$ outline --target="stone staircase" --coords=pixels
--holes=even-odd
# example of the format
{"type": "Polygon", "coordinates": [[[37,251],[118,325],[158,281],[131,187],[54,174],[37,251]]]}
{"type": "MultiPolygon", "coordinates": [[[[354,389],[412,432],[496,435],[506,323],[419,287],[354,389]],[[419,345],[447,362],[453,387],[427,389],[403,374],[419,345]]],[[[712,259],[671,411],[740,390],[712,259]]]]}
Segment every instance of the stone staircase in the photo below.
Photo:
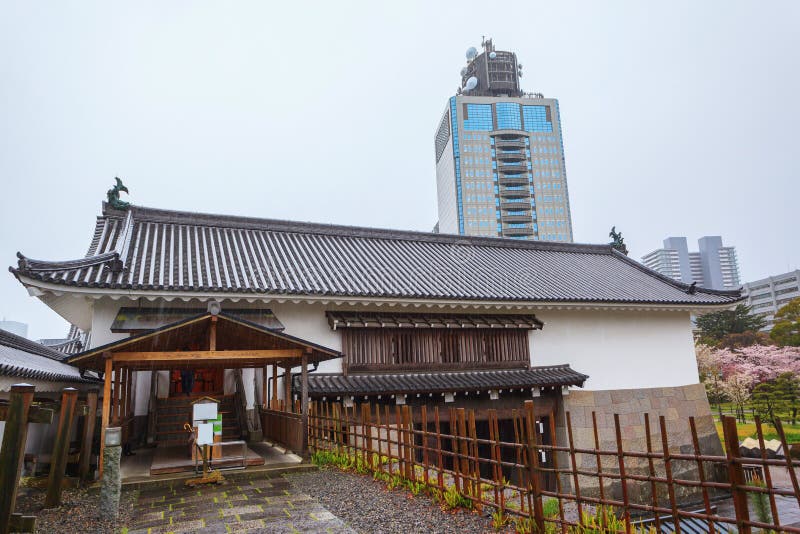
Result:
{"type": "MultiPolygon", "coordinates": [[[[155,431],[155,443],[161,446],[172,446],[185,445],[188,441],[188,433],[183,427],[184,423],[191,423],[191,403],[204,395],[196,396],[179,396],[157,399],[155,431]]],[[[207,395],[220,401],[219,410],[222,414],[223,428],[223,441],[237,440],[241,439],[242,431],[235,411],[234,400],[234,395],[207,395]]]]}

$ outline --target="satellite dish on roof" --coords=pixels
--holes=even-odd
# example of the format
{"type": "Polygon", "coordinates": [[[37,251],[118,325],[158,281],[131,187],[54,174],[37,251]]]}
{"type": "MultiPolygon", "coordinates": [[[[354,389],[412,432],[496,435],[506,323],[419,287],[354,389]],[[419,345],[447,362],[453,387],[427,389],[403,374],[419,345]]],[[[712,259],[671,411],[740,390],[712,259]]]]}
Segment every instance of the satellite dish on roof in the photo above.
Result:
{"type": "Polygon", "coordinates": [[[474,76],[472,76],[466,81],[465,88],[468,91],[472,90],[476,88],[478,84],[478,78],[474,76]]]}
{"type": "Polygon", "coordinates": [[[460,73],[462,77],[466,75],[467,71],[467,68],[465,67],[463,68],[462,68],[460,73]]]}
{"type": "Polygon", "coordinates": [[[498,54],[494,51],[493,51],[489,53],[489,58],[492,59],[496,59],[497,55],[498,54]]]}
{"type": "Polygon", "coordinates": [[[477,55],[477,49],[474,47],[469,47],[466,52],[466,56],[467,60],[473,60],[477,55]]]}

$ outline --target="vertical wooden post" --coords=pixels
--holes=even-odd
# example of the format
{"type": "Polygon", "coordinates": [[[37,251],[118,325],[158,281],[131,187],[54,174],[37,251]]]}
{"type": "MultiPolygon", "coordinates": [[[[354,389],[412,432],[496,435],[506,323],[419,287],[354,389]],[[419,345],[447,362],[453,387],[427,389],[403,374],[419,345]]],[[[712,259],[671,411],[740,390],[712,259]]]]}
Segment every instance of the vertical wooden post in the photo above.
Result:
{"type": "Polygon", "coordinates": [[[121,397],[122,397],[120,410],[121,410],[120,422],[122,426],[122,434],[123,444],[127,443],[130,438],[128,423],[132,375],[131,369],[126,367],[123,371],[122,375],[123,379],[121,397]]]}
{"type": "Polygon", "coordinates": [[[268,406],[267,387],[267,365],[263,365],[261,371],[262,369],[262,406],[265,410],[268,406]]]}
{"type": "Polygon", "coordinates": [[[55,443],[51,457],[51,464],[44,507],[49,508],[59,506],[61,499],[62,482],[64,478],[70,443],[70,432],[74,417],[78,391],[74,388],[65,388],[62,393],[60,414],[55,443]]]}
{"type": "Polygon", "coordinates": [[[482,494],[478,445],[475,417],[475,412],[471,409],[468,413],[468,430],[471,448],[470,455],[471,470],[474,478],[474,493],[472,494],[475,498],[474,506],[478,511],[482,511],[482,494]]]}
{"type": "Polygon", "coordinates": [[[291,372],[292,368],[290,364],[285,370],[284,377],[284,384],[285,394],[284,401],[285,411],[290,412],[292,411],[293,402],[292,401],[292,374],[291,372]]]}
{"type": "Polygon", "coordinates": [[[367,466],[372,467],[372,461],[373,452],[372,447],[372,431],[371,406],[369,402],[367,402],[361,405],[362,417],[363,422],[362,424],[364,437],[363,442],[365,452],[364,459],[367,466]]]}
{"type": "Polygon", "coordinates": [[[413,420],[411,407],[407,405],[403,405],[402,412],[403,424],[405,435],[405,439],[404,439],[406,448],[405,455],[406,460],[405,475],[408,480],[415,480],[416,473],[414,468],[415,464],[415,437],[413,431],[413,420]]]}
{"type": "Polygon", "coordinates": [[[89,471],[96,418],[97,409],[98,393],[96,390],[90,390],[87,395],[87,412],[84,422],[79,461],[79,481],[84,482],[89,482],[89,471]]]}
{"type": "Polygon", "coordinates": [[[272,368],[272,395],[270,407],[273,411],[278,409],[277,403],[278,399],[278,367],[276,363],[273,363],[272,368]]]}
{"type": "Polygon", "coordinates": [[[34,393],[34,386],[26,384],[18,384],[11,387],[7,418],[5,423],[2,446],[0,453],[0,533],[7,534],[10,530],[11,517],[14,511],[20,475],[24,459],[24,451],[26,443],[29,412],[34,393]]]}
{"type": "Polygon", "coordinates": [[[154,442],[156,435],[156,410],[158,381],[158,370],[154,369],[150,371],[150,384],[148,408],[148,414],[146,442],[148,445],[154,442]]]}
{"type": "Polygon", "coordinates": [[[467,430],[465,412],[465,408],[457,408],[456,411],[458,427],[458,432],[460,448],[460,459],[461,463],[459,470],[462,476],[462,485],[464,489],[463,494],[470,496],[475,495],[471,476],[469,458],[468,434],[467,430]]]}
{"type": "Polygon", "coordinates": [[[305,350],[303,353],[301,359],[301,415],[302,437],[302,449],[301,453],[304,455],[307,453],[308,443],[308,360],[310,349],[305,350]]]}
{"type": "MultiPolygon", "coordinates": [[[[680,521],[674,487],[672,469],[672,461],[668,441],[665,418],[664,416],[659,416],[659,422],[662,441],[662,451],[664,462],[665,475],[667,483],[668,495],[672,512],[673,524],[676,534],[680,534],[680,521]]],[[[745,493],[744,500],[745,511],[747,508],[747,497],[745,493]]],[[[736,449],[738,454],[738,438],[734,441],[737,445],[736,449]]]]}
{"type": "Polygon", "coordinates": [[[752,528],[744,522],[749,521],[749,513],[747,492],[739,488],[746,485],[742,464],[738,462],[740,455],[736,418],[727,416],[723,416],[722,423],[728,461],[728,471],[737,522],[738,531],[742,534],[750,534],[752,528]]]}
{"type": "Polygon", "coordinates": [[[383,463],[382,458],[383,454],[382,445],[382,439],[381,432],[382,434],[381,412],[380,405],[376,405],[376,416],[377,438],[377,450],[378,460],[377,469],[383,470],[383,463]]]}
{"type": "Polygon", "coordinates": [[[217,316],[213,315],[210,319],[209,336],[209,351],[215,351],[217,345],[216,340],[217,342],[217,316]]]}
{"type": "MultiPolygon", "coordinates": [[[[619,469],[621,489],[623,501],[623,512],[626,525],[626,532],[631,532],[630,515],[628,492],[625,465],[620,423],[619,415],[615,413],[614,416],[615,432],[617,447],[618,469],[619,469]]],[[[675,530],[679,530],[678,526],[675,530]]]]}
{"type": "Polygon", "coordinates": [[[488,409],[487,414],[489,433],[491,464],[491,473],[493,484],[494,502],[499,505],[500,512],[504,513],[505,507],[504,502],[500,497],[501,491],[499,491],[499,487],[502,482],[502,473],[500,469],[500,460],[498,456],[499,452],[498,439],[496,430],[497,412],[495,409],[488,409]]]}
{"type": "MultiPolygon", "coordinates": [[[[701,487],[706,515],[712,515],[712,510],[708,493],[708,488],[704,485],[706,481],[703,462],[697,458],[698,477],[702,485],[701,487]]],[[[694,452],[697,457],[701,456],[701,450],[697,433],[695,420],[694,416],[690,416],[689,420],[694,452]]],[[[760,425],[758,419],[756,419],[756,425],[762,440],[760,444],[763,459],[766,460],[766,452],[764,448],[763,438],[760,431],[760,425]]],[[[778,519],[774,499],[774,495],[770,494],[773,516],[777,524],[778,519]]],[[[715,534],[715,529],[713,521],[708,521],[708,525],[710,534],[715,534]]],[[[772,487],[770,478],[767,476],[768,488],[772,487]]],[[[764,466],[766,473],[769,473],[768,466],[764,466]]]]}
{"type": "Polygon", "coordinates": [[[102,481],[103,469],[103,461],[105,445],[105,433],[109,423],[111,408],[111,385],[113,366],[112,354],[107,352],[102,355],[105,359],[104,383],[101,426],[100,449],[98,471],[99,469],[99,477],[102,481]]]}
{"type": "Polygon", "coordinates": [[[437,405],[434,409],[434,427],[436,435],[437,451],[437,484],[439,489],[444,489],[444,472],[442,446],[441,430],[439,409],[437,405]]]}
{"type": "Polygon", "coordinates": [[[127,399],[127,408],[126,415],[131,418],[135,409],[134,399],[135,393],[135,379],[136,375],[134,370],[129,368],[128,371],[128,384],[126,397],[127,399]]]}
{"type": "Polygon", "coordinates": [[[422,448],[424,472],[423,476],[425,485],[429,485],[429,465],[428,452],[429,448],[428,439],[428,430],[427,432],[428,422],[426,405],[421,405],[421,412],[422,448]]]}
{"type": "Polygon", "coordinates": [[[592,417],[593,431],[596,455],[597,471],[600,500],[604,501],[604,492],[602,458],[600,454],[600,443],[597,423],[596,412],[592,410],[592,417]]]}
{"type": "MultiPolygon", "coordinates": [[[[651,499],[654,509],[659,506],[658,491],[657,485],[654,479],[656,475],[654,460],[652,456],[648,456],[649,475],[651,478],[651,499]]],[[[645,412],[644,416],[646,440],[647,451],[648,455],[652,454],[653,452],[651,433],[651,428],[649,418],[649,414],[645,412]]],[[[654,512],[654,519],[657,532],[661,532],[660,514],[658,512],[654,512]]],[[[709,526],[711,526],[713,534],[713,522],[709,521],[709,526]]]]}
{"type": "Polygon", "coordinates": [[[452,467],[454,483],[455,488],[461,493],[464,494],[463,482],[460,476],[460,452],[458,434],[458,428],[456,412],[456,408],[449,408],[448,411],[450,437],[452,454],[452,467]]]}
{"type": "Polygon", "coordinates": [[[112,415],[115,426],[119,426],[120,414],[120,402],[122,379],[122,368],[114,369],[114,387],[113,396],[112,415]]]}
{"type": "Polygon", "coordinates": [[[532,505],[533,519],[538,532],[544,532],[544,520],[540,482],[539,454],[535,428],[535,416],[533,400],[526,400],[524,404],[526,419],[526,428],[527,432],[526,437],[528,453],[529,482],[532,496],[532,505]]]}
{"type": "Polygon", "coordinates": [[[388,404],[384,408],[385,408],[386,433],[387,445],[388,468],[388,472],[390,476],[392,475],[394,459],[396,459],[392,453],[391,426],[390,423],[390,414],[388,404]]]}
{"type": "Polygon", "coordinates": [[[580,484],[578,472],[576,455],[573,436],[573,432],[570,412],[566,411],[566,420],[568,435],[569,453],[571,461],[572,474],[573,476],[574,492],[576,496],[577,516],[581,518],[583,517],[580,484]]]}
{"type": "Polygon", "coordinates": [[[405,455],[406,451],[405,442],[406,435],[404,429],[402,414],[400,405],[395,405],[395,425],[397,433],[397,438],[398,456],[399,460],[398,467],[399,473],[402,477],[406,475],[406,464],[407,460],[405,455]]]}

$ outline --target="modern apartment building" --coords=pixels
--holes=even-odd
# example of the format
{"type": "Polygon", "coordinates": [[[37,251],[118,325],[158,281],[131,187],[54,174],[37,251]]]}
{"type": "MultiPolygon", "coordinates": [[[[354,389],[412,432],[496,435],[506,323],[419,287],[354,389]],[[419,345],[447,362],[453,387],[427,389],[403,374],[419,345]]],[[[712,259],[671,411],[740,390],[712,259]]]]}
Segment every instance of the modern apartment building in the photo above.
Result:
{"type": "Polygon", "coordinates": [[[800,296],[800,269],[743,284],[743,294],[747,296],[747,305],[751,307],[751,314],[764,315],[767,322],[764,330],[769,331],[774,324],[774,316],[776,312],[790,301],[800,296]]]}
{"type": "Polygon", "coordinates": [[[522,69],[514,52],[496,51],[491,39],[483,41],[481,54],[473,47],[467,50],[467,65],[461,70],[461,85],[456,94],[450,98],[435,136],[435,147],[438,201],[438,231],[442,233],[502,237],[531,240],[572,242],[573,238],[558,101],[539,94],[525,93],[519,88],[522,69]]]}
{"type": "Polygon", "coordinates": [[[735,247],[723,246],[721,236],[706,236],[698,239],[698,252],[689,252],[686,237],[669,237],[663,241],[663,248],[651,252],[642,257],[642,264],[660,273],[685,283],[696,282],[699,286],[711,289],[739,289],[740,283],[738,264],[735,247]]]}

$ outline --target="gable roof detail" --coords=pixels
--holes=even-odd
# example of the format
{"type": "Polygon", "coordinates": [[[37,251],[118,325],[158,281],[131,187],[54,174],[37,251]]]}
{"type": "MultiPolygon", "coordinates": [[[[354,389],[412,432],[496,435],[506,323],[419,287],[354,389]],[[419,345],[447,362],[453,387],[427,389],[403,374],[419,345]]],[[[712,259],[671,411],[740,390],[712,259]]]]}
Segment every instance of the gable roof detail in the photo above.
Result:
{"type": "Polygon", "coordinates": [[[18,267],[9,269],[18,277],[60,286],[117,290],[231,293],[261,295],[356,297],[478,301],[629,303],[636,304],[722,305],[742,299],[739,291],[696,289],[661,275],[614,250],[610,245],[583,245],[460,236],[189,213],[131,206],[126,212],[104,207],[87,254],[84,259],[62,262],[32,260],[20,254],[18,267]]]}

